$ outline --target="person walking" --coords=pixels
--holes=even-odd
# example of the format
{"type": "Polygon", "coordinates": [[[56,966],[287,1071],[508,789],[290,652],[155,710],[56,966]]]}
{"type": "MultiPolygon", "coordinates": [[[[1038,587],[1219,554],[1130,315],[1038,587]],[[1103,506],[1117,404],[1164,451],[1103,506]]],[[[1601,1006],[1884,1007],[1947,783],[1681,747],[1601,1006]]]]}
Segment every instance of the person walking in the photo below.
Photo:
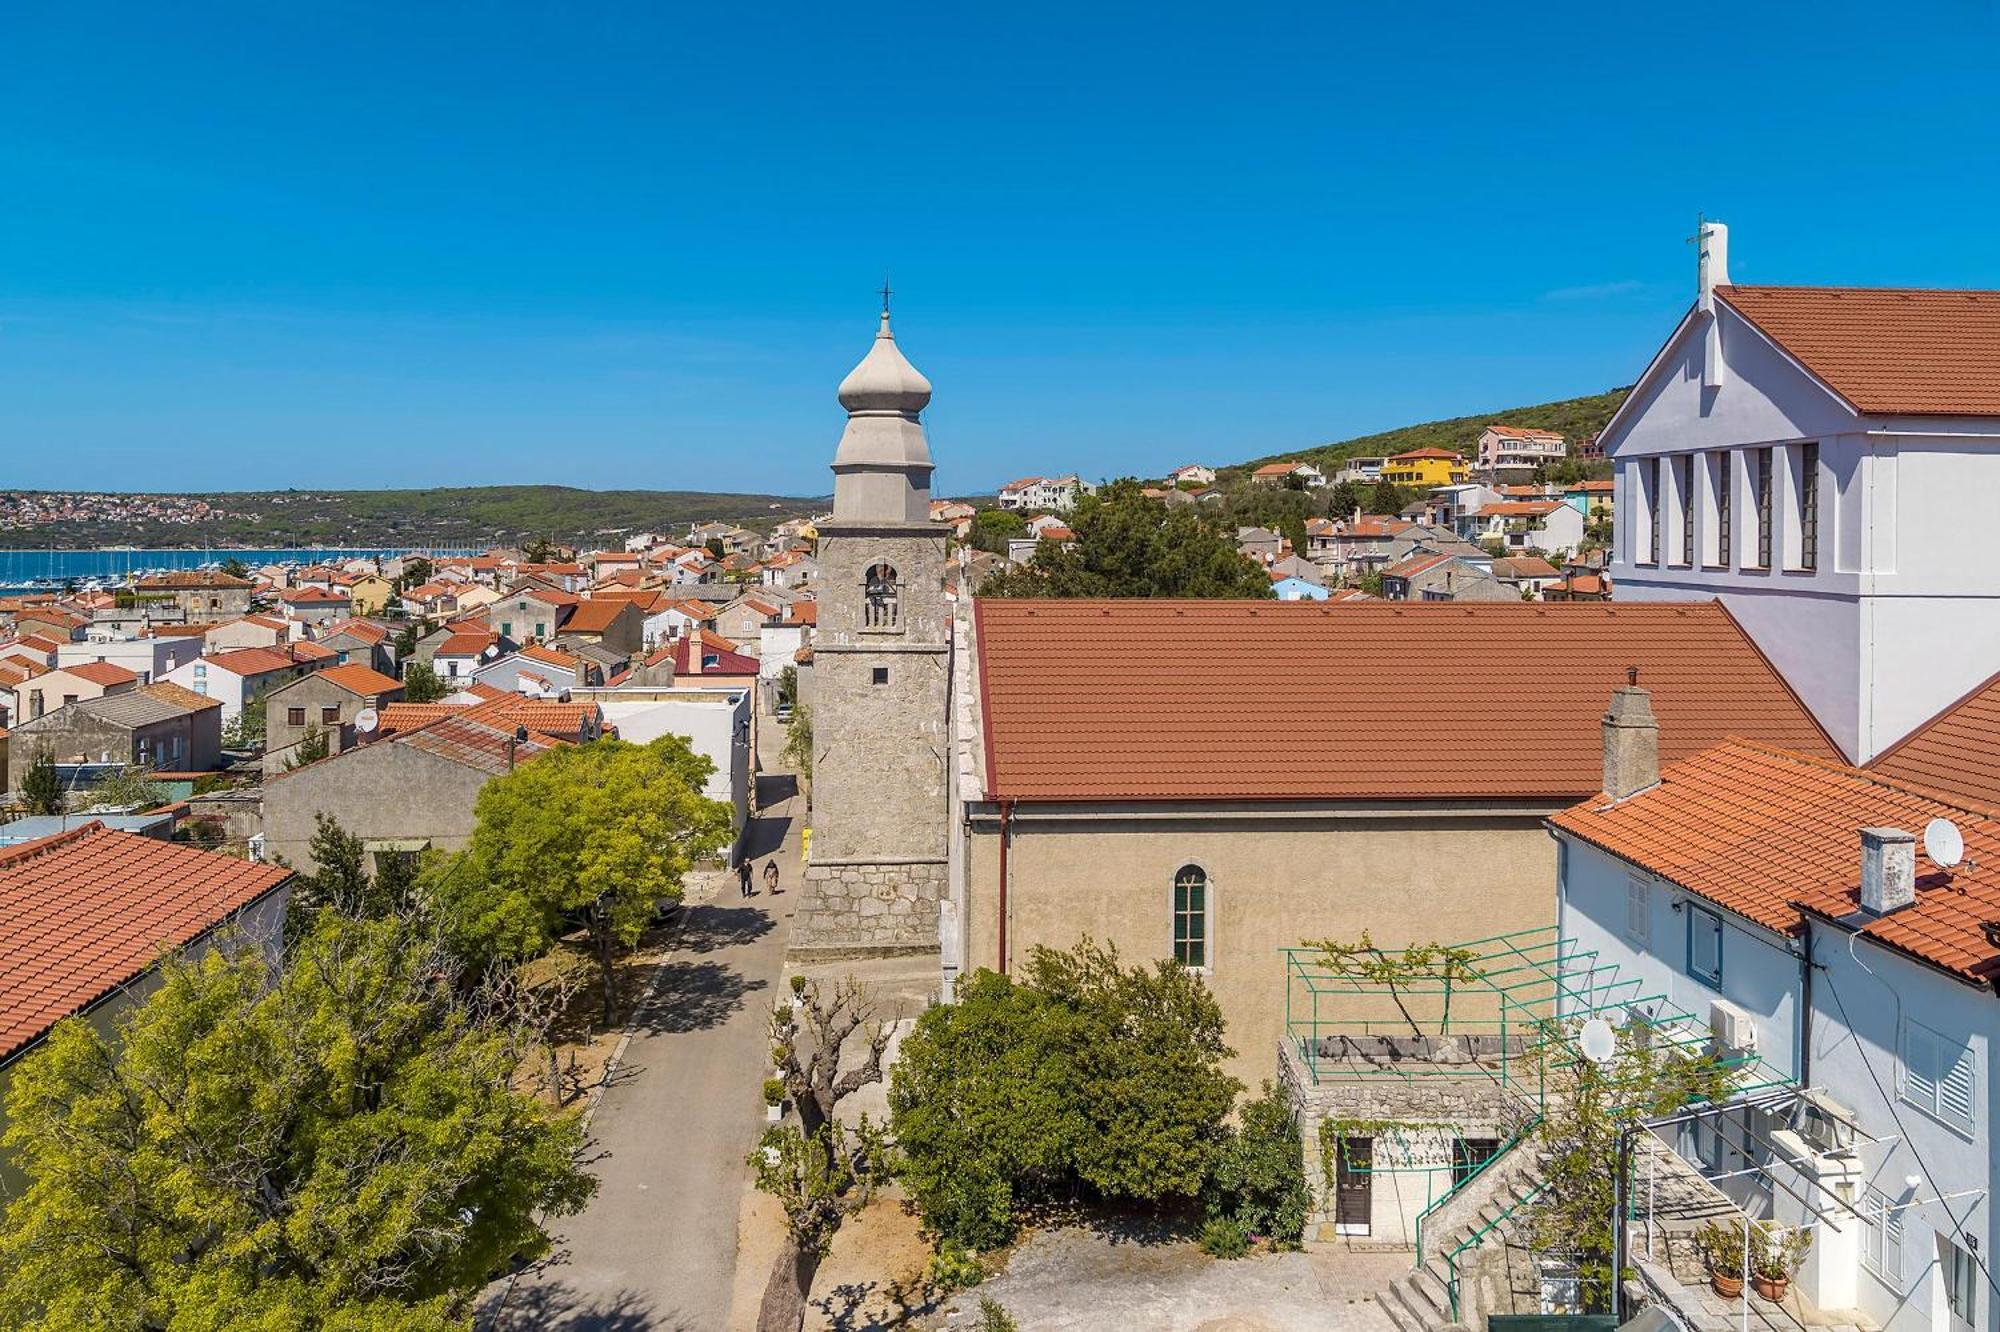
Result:
{"type": "Polygon", "coordinates": [[[763,872],[765,886],[774,895],[779,895],[779,870],[774,857],[767,862],[763,872]]]}
{"type": "Polygon", "coordinates": [[[745,855],[738,862],[740,896],[746,898],[754,895],[751,858],[745,855]]]}

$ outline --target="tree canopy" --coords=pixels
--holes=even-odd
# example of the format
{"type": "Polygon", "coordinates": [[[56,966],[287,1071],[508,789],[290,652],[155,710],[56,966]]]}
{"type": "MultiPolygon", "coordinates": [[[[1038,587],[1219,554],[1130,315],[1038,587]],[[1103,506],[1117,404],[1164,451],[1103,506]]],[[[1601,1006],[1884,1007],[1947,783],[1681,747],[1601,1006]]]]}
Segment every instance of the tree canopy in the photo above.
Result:
{"type": "Polygon", "coordinates": [[[575,1113],[552,1110],[512,1085],[522,1053],[515,1035],[466,998],[445,954],[402,920],[356,921],[325,913],[280,968],[259,945],[238,937],[198,958],[163,961],[160,988],[129,1012],[115,1041],[81,1018],[66,1020],[17,1068],[7,1097],[7,1148],[30,1182],[9,1204],[0,1234],[0,1324],[33,1332],[94,1328],[123,1332],[309,1329],[346,1332],[464,1328],[471,1299],[510,1258],[547,1250],[536,1216],[575,1213],[595,1186],[578,1162],[584,1136],[575,1113]]]}
{"type": "Polygon", "coordinates": [[[405,669],[403,677],[404,700],[411,703],[432,703],[445,698],[449,691],[447,684],[437,673],[432,663],[420,659],[411,661],[405,669]]]}
{"type": "Polygon", "coordinates": [[[1191,506],[1170,506],[1144,495],[1138,482],[1126,478],[1112,483],[1093,495],[1080,496],[1067,522],[1076,535],[1074,543],[1041,542],[1028,564],[995,572],[980,588],[980,595],[1008,597],[1127,597],[1272,598],[1269,579],[1254,561],[1238,552],[1232,532],[1191,506]]]}

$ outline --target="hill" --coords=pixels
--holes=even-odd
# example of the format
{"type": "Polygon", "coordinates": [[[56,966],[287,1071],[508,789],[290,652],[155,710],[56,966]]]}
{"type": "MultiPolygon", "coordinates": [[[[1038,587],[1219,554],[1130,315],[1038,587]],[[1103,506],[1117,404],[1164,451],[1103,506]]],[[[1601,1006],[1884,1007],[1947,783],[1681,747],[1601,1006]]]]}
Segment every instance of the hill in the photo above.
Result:
{"type": "Polygon", "coordinates": [[[473,547],[518,543],[541,534],[563,544],[646,530],[673,533],[701,521],[714,520],[765,529],[786,518],[824,510],[827,498],[694,491],[594,490],[548,485],[394,490],[296,490],[229,492],[173,496],[72,496],[61,522],[39,523],[8,535],[0,545],[91,547],[103,545],[168,546],[408,546],[473,547]],[[172,519],[148,511],[147,500],[174,499],[172,519]]]}
{"type": "Polygon", "coordinates": [[[1418,424],[1287,453],[1265,456],[1221,469],[1224,473],[1244,472],[1274,461],[1308,461],[1324,469],[1356,456],[1386,456],[1418,448],[1440,447],[1471,455],[1483,427],[1494,423],[1558,431],[1573,444],[1602,430],[1630,391],[1628,386],[1593,395],[1418,424]]]}

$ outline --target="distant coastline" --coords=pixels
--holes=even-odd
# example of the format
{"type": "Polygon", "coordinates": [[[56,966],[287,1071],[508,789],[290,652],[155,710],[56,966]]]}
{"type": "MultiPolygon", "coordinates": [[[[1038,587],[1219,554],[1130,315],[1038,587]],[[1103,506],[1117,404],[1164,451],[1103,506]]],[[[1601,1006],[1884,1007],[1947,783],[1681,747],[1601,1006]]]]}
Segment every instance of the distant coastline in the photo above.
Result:
{"type": "Polygon", "coordinates": [[[235,547],[116,547],[0,549],[0,592],[18,594],[24,591],[53,590],[71,584],[121,582],[133,574],[150,571],[192,569],[234,558],[252,567],[275,563],[303,564],[358,558],[384,558],[407,553],[442,556],[476,555],[483,548],[410,546],[351,547],[344,546],[259,548],[235,547]]]}

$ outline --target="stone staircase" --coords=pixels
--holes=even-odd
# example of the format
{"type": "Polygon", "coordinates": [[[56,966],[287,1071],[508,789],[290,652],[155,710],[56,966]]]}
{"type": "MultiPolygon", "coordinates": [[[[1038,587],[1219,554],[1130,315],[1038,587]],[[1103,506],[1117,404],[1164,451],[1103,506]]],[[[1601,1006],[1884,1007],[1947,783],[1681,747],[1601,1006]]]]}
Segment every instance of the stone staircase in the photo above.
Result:
{"type": "Polygon", "coordinates": [[[1521,1207],[1535,1188],[1535,1180],[1518,1168],[1505,1176],[1473,1216],[1425,1247],[1430,1250],[1410,1273],[1397,1279],[1374,1297],[1401,1332],[1436,1332],[1440,1329],[1480,1325],[1488,1312],[1511,1312],[1511,1281],[1495,1281],[1483,1267],[1478,1272],[1462,1261],[1459,1317],[1452,1317],[1450,1290],[1451,1271],[1445,1256],[1490,1225],[1478,1250],[1469,1250],[1466,1256],[1503,1243],[1523,1217],[1521,1207]]]}

